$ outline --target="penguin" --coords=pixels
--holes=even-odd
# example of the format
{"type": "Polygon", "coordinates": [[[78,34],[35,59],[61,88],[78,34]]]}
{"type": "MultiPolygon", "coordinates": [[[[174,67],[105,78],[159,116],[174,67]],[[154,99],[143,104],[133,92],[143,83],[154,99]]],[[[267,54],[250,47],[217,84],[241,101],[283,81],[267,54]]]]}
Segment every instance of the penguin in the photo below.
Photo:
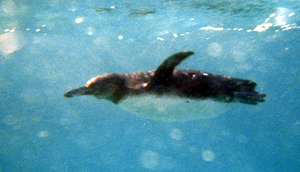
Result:
{"type": "Polygon", "coordinates": [[[63,96],[67,98],[76,96],[89,95],[94,96],[99,99],[104,99],[129,111],[142,117],[163,121],[168,121],[172,122],[181,121],[187,121],[196,119],[217,117],[221,114],[225,113],[232,108],[234,108],[234,104],[239,103],[250,105],[256,105],[261,102],[265,101],[266,94],[255,91],[256,83],[249,80],[236,78],[214,74],[197,70],[175,69],[175,67],[195,52],[190,51],[185,51],[174,54],[169,57],[155,70],[135,72],[133,73],[110,73],[97,76],[91,79],[82,87],[68,91],[63,96]]]}

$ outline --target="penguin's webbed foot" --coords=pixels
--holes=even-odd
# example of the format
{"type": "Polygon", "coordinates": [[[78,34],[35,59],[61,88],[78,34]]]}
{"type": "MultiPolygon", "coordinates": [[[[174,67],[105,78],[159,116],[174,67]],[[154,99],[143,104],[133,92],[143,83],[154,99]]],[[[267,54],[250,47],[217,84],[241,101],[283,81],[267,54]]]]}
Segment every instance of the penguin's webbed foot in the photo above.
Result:
{"type": "Polygon", "coordinates": [[[265,101],[264,97],[266,97],[266,94],[255,92],[234,92],[234,100],[235,100],[242,103],[248,104],[252,104],[254,105],[258,103],[259,102],[263,102],[265,101]]]}

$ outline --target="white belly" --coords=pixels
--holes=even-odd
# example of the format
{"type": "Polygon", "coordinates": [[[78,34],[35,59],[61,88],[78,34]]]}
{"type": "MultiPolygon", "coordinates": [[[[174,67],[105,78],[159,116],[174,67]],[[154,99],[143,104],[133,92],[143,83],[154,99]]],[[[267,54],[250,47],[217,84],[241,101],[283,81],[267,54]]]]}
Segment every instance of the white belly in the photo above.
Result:
{"type": "Polygon", "coordinates": [[[228,103],[218,102],[210,100],[195,100],[184,98],[173,97],[167,96],[158,97],[153,95],[146,95],[148,96],[133,97],[129,97],[124,100],[117,105],[128,111],[138,115],[142,117],[157,120],[173,122],[176,121],[185,121],[204,118],[212,118],[225,113],[234,106],[232,103],[228,103]]]}

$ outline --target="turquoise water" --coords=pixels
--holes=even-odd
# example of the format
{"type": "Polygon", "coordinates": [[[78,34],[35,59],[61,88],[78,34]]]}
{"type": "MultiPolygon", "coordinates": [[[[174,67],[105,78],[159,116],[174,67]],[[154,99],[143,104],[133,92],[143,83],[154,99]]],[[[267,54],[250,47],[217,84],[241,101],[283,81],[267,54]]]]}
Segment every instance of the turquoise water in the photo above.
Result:
{"type": "Polygon", "coordinates": [[[1,0],[0,5],[0,101],[0,171],[64,171],[194,171],[247,172],[300,171],[300,116],[299,111],[300,75],[299,44],[300,36],[300,10],[298,1],[253,1],[249,2],[224,0],[180,1],[171,0],[151,1],[73,1],[1,0]],[[196,53],[177,67],[179,68],[200,70],[252,80],[257,83],[257,91],[267,93],[266,102],[255,106],[238,104],[227,112],[215,118],[171,123],[145,119],[125,111],[109,102],[91,97],[63,98],[63,94],[68,90],[82,86],[91,78],[100,74],[115,72],[126,73],[154,69],[169,55],[184,50],[190,50],[196,53]]]}

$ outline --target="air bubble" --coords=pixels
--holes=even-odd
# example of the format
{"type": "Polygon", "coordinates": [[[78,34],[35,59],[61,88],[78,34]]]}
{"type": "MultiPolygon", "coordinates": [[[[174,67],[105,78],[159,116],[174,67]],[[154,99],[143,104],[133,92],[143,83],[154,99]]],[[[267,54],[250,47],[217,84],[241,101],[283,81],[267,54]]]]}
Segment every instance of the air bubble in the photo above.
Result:
{"type": "Polygon", "coordinates": [[[38,137],[48,137],[50,135],[48,131],[41,131],[38,133],[38,137]]]}
{"type": "Polygon", "coordinates": [[[209,150],[206,150],[202,152],[202,157],[204,161],[209,161],[209,162],[214,160],[215,158],[215,153],[214,155],[213,151],[209,150]]]}
{"type": "Polygon", "coordinates": [[[180,130],[175,128],[175,129],[172,130],[170,134],[170,137],[173,139],[177,140],[181,140],[183,137],[183,132],[180,130]]]}
{"type": "Polygon", "coordinates": [[[220,44],[216,43],[211,43],[208,47],[207,52],[210,56],[215,57],[217,57],[221,55],[222,48],[220,44]]]}
{"type": "Polygon", "coordinates": [[[156,167],[157,167],[157,166],[159,163],[159,154],[155,152],[151,151],[147,151],[143,153],[142,154],[140,158],[140,161],[143,167],[148,169],[152,169],[156,167]]]}
{"type": "Polygon", "coordinates": [[[3,124],[4,123],[7,125],[14,125],[18,123],[19,121],[17,117],[11,114],[7,115],[6,115],[3,120],[3,124]]]}

